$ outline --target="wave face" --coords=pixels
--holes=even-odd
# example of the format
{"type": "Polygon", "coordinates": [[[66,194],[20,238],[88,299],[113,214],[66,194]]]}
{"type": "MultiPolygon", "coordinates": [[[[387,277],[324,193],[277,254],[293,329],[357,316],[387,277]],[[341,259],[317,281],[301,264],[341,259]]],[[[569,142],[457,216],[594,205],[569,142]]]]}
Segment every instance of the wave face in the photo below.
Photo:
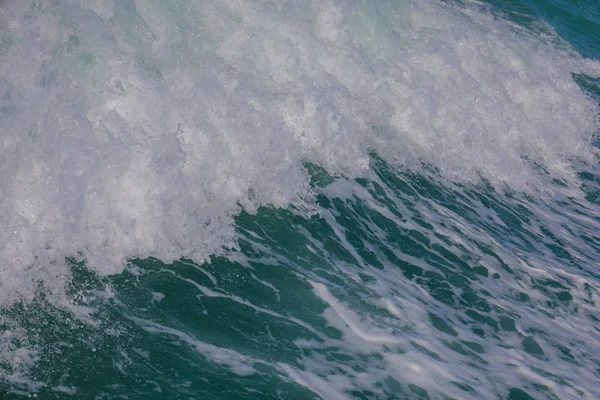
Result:
{"type": "Polygon", "coordinates": [[[49,398],[382,399],[409,398],[599,398],[598,315],[600,241],[598,152],[600,52],[600,9],[593,2],[470,2],[422,0],[316,1],[5,0],[0,2],[0,265],[0,395],[49,398]]]}

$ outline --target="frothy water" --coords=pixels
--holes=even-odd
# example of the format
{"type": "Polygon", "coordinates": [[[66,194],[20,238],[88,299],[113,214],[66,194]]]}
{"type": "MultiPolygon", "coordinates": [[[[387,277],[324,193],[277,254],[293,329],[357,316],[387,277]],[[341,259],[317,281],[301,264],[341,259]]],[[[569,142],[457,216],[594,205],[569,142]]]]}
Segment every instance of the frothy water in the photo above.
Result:
{"type": "Polygon", "coordinates": [[[0,1],[0,130],[1,134],[0,269],[0,378],[11,395],[95,396],[235,398],[484,398],[538,395],[533,398],[597,398],[600,394],[597,353],[599,268],[597,141],[600,64],[558,34],[550,21],[477,2],[432,1],[210,1],[0,1]],[[181,362],[152,367],[167,355],[181,362]],[[77,373],[88,368],[96,379],[91,383],[77,373]],[[229,383],[226,395],[210,381],[229,383]],[[55,366],[65,353],[64,374],[55,366]],[[61,340],[39,325],[68,336],[61,340]]]}

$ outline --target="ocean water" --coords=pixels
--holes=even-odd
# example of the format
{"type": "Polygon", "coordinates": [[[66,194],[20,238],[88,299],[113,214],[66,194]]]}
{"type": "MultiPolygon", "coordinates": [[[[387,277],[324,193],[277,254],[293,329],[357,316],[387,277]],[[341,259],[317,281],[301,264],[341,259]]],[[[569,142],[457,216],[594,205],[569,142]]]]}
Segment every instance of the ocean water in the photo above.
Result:
{"type": "Polygon", "coordinates": [[[599,399],[600,391],[600,4],[592,0],[377,0],[0,0],[0,399],[289,399],[599,399]]]}

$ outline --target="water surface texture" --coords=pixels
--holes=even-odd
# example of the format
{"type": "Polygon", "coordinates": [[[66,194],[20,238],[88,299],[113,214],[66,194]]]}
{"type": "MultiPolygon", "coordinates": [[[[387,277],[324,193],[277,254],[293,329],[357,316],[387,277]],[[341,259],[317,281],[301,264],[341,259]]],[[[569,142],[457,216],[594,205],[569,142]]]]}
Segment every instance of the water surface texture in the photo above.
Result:
{"type": "Polygon", "coordinates": [[[592,0],[512,0],[508,1],[368,0],[2,0],[0,8],[0,399],[326,399],[600,399],[600,61],[600,4],[592,0]]]}

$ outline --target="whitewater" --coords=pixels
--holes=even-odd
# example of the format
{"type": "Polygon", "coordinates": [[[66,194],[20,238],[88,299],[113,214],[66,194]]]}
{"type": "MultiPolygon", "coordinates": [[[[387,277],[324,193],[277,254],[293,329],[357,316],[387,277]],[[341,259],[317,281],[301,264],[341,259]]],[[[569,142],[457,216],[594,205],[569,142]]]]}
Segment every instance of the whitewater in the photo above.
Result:
{"type": "Polygon", "coordinates": [[[3,0],[0,4],[0,390],[1,398],[320,399],[556,399],[600,397],[600,296],[600,196],[599,149],[600,50],[593,46],[600,10],[593,2],[524,1],[502,6],[495,1],[379,0],[270,1],[266,0],[3,0]],[[591,36],[569,24],[583,18],[591,36]]]}

